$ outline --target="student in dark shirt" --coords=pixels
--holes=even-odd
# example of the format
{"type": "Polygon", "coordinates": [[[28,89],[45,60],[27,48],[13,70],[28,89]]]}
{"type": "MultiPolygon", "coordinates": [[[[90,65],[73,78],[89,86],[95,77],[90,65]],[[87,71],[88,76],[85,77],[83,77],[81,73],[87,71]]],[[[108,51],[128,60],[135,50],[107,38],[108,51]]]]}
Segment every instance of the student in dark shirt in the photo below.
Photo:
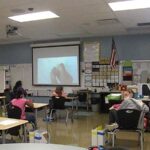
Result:
{"type": "Polygon", "coordinates": [[[22,81],[20,80],[16,82],[14,87],[13,88],[13,94],[12,98],[15,98],[16,96],[16,95],[18,88],[22,88],[24,91],[24,96],[26,97],[27,96],[27,92],[23,89],[22,85],[22,81]]]}
{"type": "Polygon", "coordinates": [[[55,90],[52,92],[52,96],[58,97],[62,97],[66,98],[67,96],[68,95],[64,92],[63,87],[64,86],[57,86],[55,90]]]}

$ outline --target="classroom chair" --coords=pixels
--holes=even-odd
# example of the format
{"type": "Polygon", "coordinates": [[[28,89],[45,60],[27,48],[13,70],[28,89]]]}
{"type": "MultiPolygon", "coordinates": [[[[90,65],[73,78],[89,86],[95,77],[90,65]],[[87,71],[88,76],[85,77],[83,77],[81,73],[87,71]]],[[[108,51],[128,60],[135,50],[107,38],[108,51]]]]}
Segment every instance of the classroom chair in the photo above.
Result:
{"type": "MultiPolygon", "coordinates": [[[[16,106],[13,106],[10,102],[9,105],[8,103],[6,107],[7,111],[7,114],[8,118],[20,119],[21,117],[21,112],[22,112],[20,108],[16,106]]],[[[13,140],[13,136],[19,136],[20,140],[21,139],[20,128],[22,127],[18,126],[17,127],[11,128],[7,131],[8,132],[6,133],[11,135],[11,139],[13,140]]]]}
{"type": "Polygon", "coordinates": [[[78,92],[78,99],[79,103],[84,104],[86,107],[88,112],[89,108],[89,91],[82,90],[84,91],[81,90],[79,91],[78,92]]]}
{"type": "Polygon", "coordinates": [[[128,109],[124,109],[122,110],[118,110],[117,112],[118,118],[118,122],[117,122],[119,126],[118,128],[113,131],[110,132],[111,135],[112,133],[112,145],[114,148],[115,142],[115,137],[117,133],[117,132],[121,131],[136,132],[138,133],[138,138],[140,142],[140,146],[141,150],[143,150],[144,140],[144,116],[141,121],[140,120],[142,118],[140,118],[143,112],[139,111],[140,110],[128,109]],[[139,126],[139,120],[141,123],[141,126],[139,126]]]}
{"type": "MultiPolygon", "coordinates": [[[[21,117],[22,110],[18,107],[13,105],[10,103],[9,102],[6,106],[7,112],[7,117],[9,118],[20,119],[21,117]]],[[[13,140],[13,136],[18,136],[21,140],[21,137],[23,142],[24,140],[21,135],[23,135],[23,133],[20,133],[21,126],[16,126],[18,127],[11,128],[7,131],[8,132],[6,133],[11,135],[11,139],[13,140]]],[[[35,125],[34,127],[33,123],[29,122],[30,125],[31,123],[32,129],[33,131],[35,129],[35,125]]],[[[28,132],[30,131],[27,131],[28,129],[25,131],[28,132]]],[[[24,132],[23,130],[22,132],[24,132]]]]}
{"type": "Polygon", "coordinates": [[[73,121],[73,110],[65,107],[65,103],[66,101],[64,97],[58,97],[52,96],[52,102],[50,108],[51,106],[50,117],[51,118],[53,118],[54,113],[55,114],[57,119],[57,111],[59,113],[63,111],[66,113],[66,118],[65,116],[66,125],[67,123],[70,115],[72,123],[73,121]]]}

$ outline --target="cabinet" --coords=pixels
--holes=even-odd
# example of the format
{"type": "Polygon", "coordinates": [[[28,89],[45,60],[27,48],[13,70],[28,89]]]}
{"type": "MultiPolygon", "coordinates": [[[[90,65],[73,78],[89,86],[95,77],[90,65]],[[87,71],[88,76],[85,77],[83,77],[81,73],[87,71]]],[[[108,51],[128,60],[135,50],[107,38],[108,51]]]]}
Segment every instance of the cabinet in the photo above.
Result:
{"type": "Polygon", "coordinates": [[[115,100],[110,101],[112,100],[107,101],[109,100],[106,101],[106,96],[109,96],[107,95],[114,93],[112,94],[117,93],[121,93],[118,91],[119,92],[115,91],[117,92],[113,92],[109,91],[111,92],[101,92],[96,94],[99,94],[100,99],[99,100],[99,107],[100,105],[99,111],[102,113],[108,113],[109,111],[109,109],[112,105],[121,103],[121,100],[117,101],[119,100],[115,101],[115,100]]]}

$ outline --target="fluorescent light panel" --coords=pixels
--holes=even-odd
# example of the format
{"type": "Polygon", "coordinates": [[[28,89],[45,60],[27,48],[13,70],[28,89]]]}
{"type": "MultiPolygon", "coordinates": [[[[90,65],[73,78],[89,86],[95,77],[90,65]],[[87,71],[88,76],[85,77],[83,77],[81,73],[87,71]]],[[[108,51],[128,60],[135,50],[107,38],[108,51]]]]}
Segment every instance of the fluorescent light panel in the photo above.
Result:
{"type": "Polygon", "coordinates": [[[25,22],[32,21],[41,20],[45,19],[58,18],[59,16],[50,11],[45,11],[41,12],[31,13],[21,15],[13,16],[7,18],[20,22],[25,22]]]}
{"type": "Polygon", "coordinates": [[[150,8],[150,0],[127,0],[129,1],[124,1],[116,2],[108,3],[110,7],[111,7],[113,11],[121,11],[126,10],[139,9],[150,8]]]}

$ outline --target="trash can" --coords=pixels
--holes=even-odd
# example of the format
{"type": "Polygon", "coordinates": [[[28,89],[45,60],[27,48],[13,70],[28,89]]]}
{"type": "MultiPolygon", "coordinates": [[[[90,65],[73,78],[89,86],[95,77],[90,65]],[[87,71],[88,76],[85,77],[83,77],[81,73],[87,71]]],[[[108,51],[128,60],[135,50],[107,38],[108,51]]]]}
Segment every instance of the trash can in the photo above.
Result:
{"type": "Polygon", "coordinates": [[[93,112],[98,112],[99,110],[99,106],[98,99],[96,98],[92,98],[91,101],[91,107],[93,112]]]}

